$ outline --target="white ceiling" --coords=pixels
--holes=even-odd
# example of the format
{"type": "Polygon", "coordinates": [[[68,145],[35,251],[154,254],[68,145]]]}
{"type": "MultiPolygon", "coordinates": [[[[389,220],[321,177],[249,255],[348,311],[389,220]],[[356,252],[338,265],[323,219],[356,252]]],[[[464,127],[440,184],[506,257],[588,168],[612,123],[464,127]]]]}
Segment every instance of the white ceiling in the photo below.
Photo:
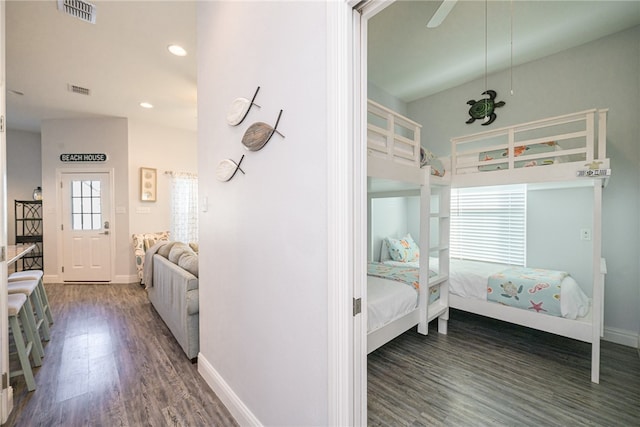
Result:
{"type": "Polygon", "coordinates": [[[114,116],[196,131],[197,122],[196,5],[190,1],[89,1],[97,6],[97,17],[94,25],[59,12],[56,0],[24,1],[12,1],[6,2],[6,50],[7,128],[39,132],[41,119],[72,118],[114,116]],[[174,43],[182,45],[188,52],[187,57],[177,57],[167,52],[167,46],[174,43]],[[68,91],[69,84],[91,89],[90,97],[68,91]],[[154,104],[154,109],[143,109],[139,105],[143,100],[154,104]],[[10,91],[19,91],[25,95],[19,96],[10,91]]]}
{"type": "MultiPolygon", "coordinates": [[[[92,1],[97,7],[97,22],[93,25],[58,12],[56,0],[24,1],[9,0],[6,4],[7,127],[38,132],[42,119],[114,116],[190,130],[197,128],[196,2],[191,1],[92,1]],[[180,44],[190,53],[182,59],[169,54],[165,48],[172,43],[180,44]],[[69,83],[91,89],[91,96],[79,95],[68,91],[69,83]],[[147,111],[139,106],[140,101],[150,101],[156,107],[147,111]],[[9,91],[23,92],[21,97],[9,91]]],[[[375,85],[408,102],[480,77],[484,75],[484,1],[459,1],[441,26],[435,29],[427,29],[426,24],[440,2],[428,1],[398,1],[371,19],[369,26],[369,78],[375,85]]],[[[514,64],[525,62],[640,24],[640,1],[516,1],[514,5],[514,64]]],[[[489,43],[488,67],[490,72],[507,67],[510,59],[510,1],[488,1],[489,43]]]]}
{"type": "MultiPolygon", "coordinates": [[[[485,1],[458,1],[443,23],[433,30],[425,26],[441,2],[435,0],[419,1],[398,1],[370,19],[368,30],[368,77],[370,82],[399,99],[409,102],[485,76],[485,1]]],[[[493,0],[487,2],[487,67],[489,73],[509,68],[511,60],[511,33],[513,27],[513,65],[527,62],[577,46],[640,24],[640,1],[559,1],[493,0]]]]}

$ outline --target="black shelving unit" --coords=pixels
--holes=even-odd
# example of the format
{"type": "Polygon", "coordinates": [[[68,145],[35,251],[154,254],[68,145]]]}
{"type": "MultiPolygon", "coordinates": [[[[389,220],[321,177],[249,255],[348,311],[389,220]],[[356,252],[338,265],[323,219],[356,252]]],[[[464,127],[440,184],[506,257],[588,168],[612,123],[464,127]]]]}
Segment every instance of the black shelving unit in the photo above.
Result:
{"type": "Polygon", "coordinates": [[[16,244],[35,244],[34,250],[30,252],[16,262],[16,271],[21,270],[28,270],[43,269],[43,239],[42,210],[42,201],[24,200],[15,200],[15,236],[16,244]]]}

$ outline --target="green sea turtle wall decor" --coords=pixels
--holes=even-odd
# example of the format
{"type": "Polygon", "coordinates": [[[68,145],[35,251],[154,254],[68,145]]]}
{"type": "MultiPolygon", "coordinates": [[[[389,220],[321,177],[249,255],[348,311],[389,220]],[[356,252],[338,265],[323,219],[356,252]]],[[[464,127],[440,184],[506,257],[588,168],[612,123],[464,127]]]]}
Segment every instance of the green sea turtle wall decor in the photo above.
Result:
{"type": "Polygon", "coordinates": [[[475,120],[484,119],[483,127],[492,123],[497,117],[494,110],[505,105],[505,101],[494,102],[497,94],[494,90],[487,90],[481,94],[489,97],[478,100],[470,100],[466,103],[471,106],[468,113],[471,117],[465,122],[469,124],[473,123],[475,120]]]}

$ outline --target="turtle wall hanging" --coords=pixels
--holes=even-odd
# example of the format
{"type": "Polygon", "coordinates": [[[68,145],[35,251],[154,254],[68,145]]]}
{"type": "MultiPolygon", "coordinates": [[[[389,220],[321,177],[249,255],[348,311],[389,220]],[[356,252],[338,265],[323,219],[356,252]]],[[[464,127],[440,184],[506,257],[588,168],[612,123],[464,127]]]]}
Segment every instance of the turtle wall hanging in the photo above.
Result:
{"type": "Polygon", "coordinates": [[[470,124],[477,120],[483,119],[485,121],[480,125],[486,126],[494,122],[497,117],[495,112],[495,108],[503,107],[506,103],[503,101],[495,102],[497,94],[494,90],[487,90],[481,94],[484,95],[488,95],[488,98],[479,99],[477,101],[473,99],[466,102],[470,107],[468,112],[470,117],[465,123],[470,124]]]}

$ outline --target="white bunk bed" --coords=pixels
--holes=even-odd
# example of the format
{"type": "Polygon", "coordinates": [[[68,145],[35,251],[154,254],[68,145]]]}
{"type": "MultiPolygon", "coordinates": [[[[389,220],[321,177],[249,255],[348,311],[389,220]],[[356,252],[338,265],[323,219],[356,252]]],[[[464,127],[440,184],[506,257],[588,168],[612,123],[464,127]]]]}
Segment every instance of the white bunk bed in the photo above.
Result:
{"type": "Polygon", "coordinates": [[[592,348],[591,382],[599,383],[600,341],[603,331],[604,280],[606,272],[606,264],[601,252],[602,233],[601,229],[602,191],[610,175],[609,160],[606,156],[606,120],[607,110],[593,110],[550,118],[451,139],[451,185],[455,188],[524,183],[547,183],[563,187],[584,186],[593,187],[593,204],[592,245],[593,267],[591,272],[593,287],[591,309],[587,315],[574,320],[543,314],[477,299],[460,297],[452,292],[449,297],[450,307],[571,338],[590,343],[592,348]],[[545,145],[543,150],[528,149],[545,145]]]}
{"type": "MultiPolygon", "coordinates": [[[[430,248],[430,222],[432,216],[441,220],[442,227],[446,227],[448,219],[449,191],[449,183],[443,178],[430,175],[430,166],[421,168],[420,125],[401,115],[373,101],[368,101],[368,170],[369,214],[368,223],[371,224],[371,200],[380,197],[397,197],[420,196],[420,235],[418,241],[421,254],[419,266],[419,289],[416,291],[406,284],[376,277],[368,276],[368,289],[372,290],[373,282],[377,282],[376,295],[381,301],[381,293],[414,292],[414,301],[408,311],[397,313],[390,313],[384,322],[377,321],[378,327],[367,332],[367,354],[408,330],[417,325],[419,333],[427,335],[429,321],[439,318],[438,331],[445,335],[447,331],[448,307],[448,288],[447,284],[448,256],[446,243],[439,248],[430,248]],[[438,275],[429,278],[429,255],[435,253],[439,256],[438,275]],[[440,202],[433,205],[446,208],[445,212],[438,211],[430,215],[432,209],[432,197],[437,197],[440,202]],[[429,304],[429,291],[438,288],[439,298],[429,304]]],[[[372,254],[371,226],[369,227],[369,247],[372,254]]],[[[448,238],[448,230],[439,234],[448,238]]]]}

